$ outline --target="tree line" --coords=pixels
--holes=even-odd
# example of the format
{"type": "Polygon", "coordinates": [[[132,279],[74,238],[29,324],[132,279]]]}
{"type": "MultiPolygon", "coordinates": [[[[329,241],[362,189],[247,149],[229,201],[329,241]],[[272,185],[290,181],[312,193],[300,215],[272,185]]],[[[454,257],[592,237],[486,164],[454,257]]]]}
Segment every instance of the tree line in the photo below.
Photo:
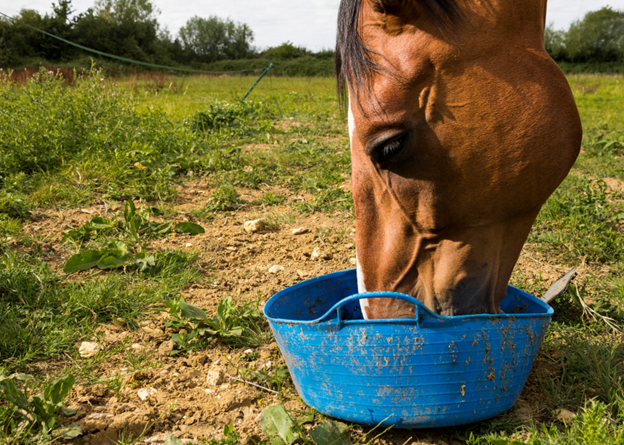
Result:
{"type": "MultiPolygon", "coordinates": [[[[60,0],[52,5],[52,12],[43,14],[31,9],[23,9],[13,21],[0,16],[0,67],[21,67],[44,60],[53,63],[70,62],[86,54],[82,50],[31,29],[36,28],[83,46],[130,59],[163,65],[226,69],[266,66],[266,61],[282,61],[284,74],[299,73],[306,75],[332,75],[334,50],[328,50],[315,53],[287,42],[277,47],[260,50],[253,46],[254,34],[248,25],[213,16],[206,18],[196,16],[189,19],[175,37],[158,22],[159,11],[150,0],[96,0],[95,4],[85,12],[75,15],[71,0],[60,0]]],[[[588,64],[624,62],[624,12],[605,7],[586,14],[583,18],[573,22],[567,30],[556,30],[551,24],[545,30],[545,48],[556,61],[588,64]]]]}
{"type": "Polygon", "coordinates": [[[588,63],[619,62],[624,62],[624,12],[615,10],[610,7],[604,7],[596,11],[589,12],[581,19],[574,21],[567,30],[555,30],[551,24],[546,28],[545,37],[545,48],[554,60],[561,62],[588,63]]]}
{"type": "Polygon", "coordinates": [[[14,21],[0,17],[0,67],[20,67],[28,65],[31,60],[43,60],[54,63],[68,62],[86,54],[80,49],[31,29],[36,28],[83,46],[118,56],[155,64],[201,68],[219,61],[263,58],[275,60],[287,60],[303,57],[320,59],[326,61],[333,59],[333,50],[315,53],[287,42],[277,47],[260,50],[253,46],[254,34],[248,25],[213,16],[206,18],[197,16],[190,18],[175,37],[158,22],[159,11],[150,0],[96,0],[95,4],[85,12],[75,15],[71,0],[60,0],[52,5],[52,12],[43,14],[31,9],[22,9],[14,21]]]}

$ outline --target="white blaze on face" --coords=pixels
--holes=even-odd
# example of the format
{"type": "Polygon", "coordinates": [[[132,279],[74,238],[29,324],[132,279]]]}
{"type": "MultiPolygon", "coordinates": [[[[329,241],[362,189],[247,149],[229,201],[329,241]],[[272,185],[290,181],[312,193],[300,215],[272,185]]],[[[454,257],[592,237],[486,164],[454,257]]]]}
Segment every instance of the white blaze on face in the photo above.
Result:
{"type": "MultiPolygon", "coordinates": [[[[367,292],[364,285],[363,276],[360,264],[358,259],[357,264],[357,270],[356,268],[357,277],[358,293],[367,292]]],[[[362,313],[364,319],[368,319],[367,310],[369,303],[368,299],[360,299],[360,306],[362,313]]]]}
{"type": "Polygon", "coordinates": [[[352,112],[350,98],[349,98],[348,119],[348,128],[349,132],[350,140],[352,140],[355,127],[354,117],[352,112]]]}
{"type": "MultiPolygon", "coordinates": [[[[360,264],[356,253],[357,269],[357,277],[358,293],[362,293],[366,291],[364,284],[364,279],[360,264]]],[[[349,98],[348,121],[348,125],[350,140],[352,145],[352,141],[355,128],[355,123],[354,118],[351,107],[350,96],[349,98]]],[[[364,319],[368,319],[366,308],[368,307],[368,299],[360,299],[360,305],[364,319]]]]}

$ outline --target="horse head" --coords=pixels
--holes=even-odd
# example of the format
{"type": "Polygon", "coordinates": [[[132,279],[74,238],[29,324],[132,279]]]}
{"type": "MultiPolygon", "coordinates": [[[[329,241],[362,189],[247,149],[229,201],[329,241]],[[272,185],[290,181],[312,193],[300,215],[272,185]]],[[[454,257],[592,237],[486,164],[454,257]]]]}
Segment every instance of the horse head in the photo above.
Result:
{"type": "MultiPolygon", "coordinates": [[[[446,315],[498,312],[515,264],[541,206],[564,179],[578,155],[582,133],[578,112],[565,76],[543,47],[547,0],[342,0],[338,19],[337,66],[340,89],[348,94],[359,291],[394,291],[413,295],[435,312],[446,315]]],[[[414,317],[414,306],[399,300],[371,299],[361,304],[366,318],[414,317]]]]}

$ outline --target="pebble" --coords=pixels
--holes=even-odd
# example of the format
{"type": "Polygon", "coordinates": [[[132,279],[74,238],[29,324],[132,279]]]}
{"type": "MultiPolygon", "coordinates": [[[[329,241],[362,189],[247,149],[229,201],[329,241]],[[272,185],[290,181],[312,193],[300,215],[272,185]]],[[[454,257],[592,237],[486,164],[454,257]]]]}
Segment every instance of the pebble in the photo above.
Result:
{"type": "Polygon", "coordinates": [[[576,414],[566,409],[561,409],[559,413],[557,414],[556,418],[561,421],[565,423],[569,422],[572,418],[576,417],[576,414]]]}
{"type": "Polygon", "coordinates": [[[151,328],[146,326],[142,328],[141,329],[141,330],[148,334],[151,338],[160,338],[165,336],[165,332],[160,329],[155,328],[151,328]]]}
{"type": "Polygon", "coordinates": [[[264,227],[264,220],[262,219],[258,219],[256,220],[246,221],[243,226],[245,231],[249,233],[255,233],[263,229],[264,227]]]}
{"type": "Polygon", "coordinates": [[[219,367],[211,367],[208,372],[206,381],[208,385],[216,386],[222,384],[225,380],[225,374],[223,369],[219,367]]]}
{"type": "Polygon", "coordinates": [[[310,275],[308,272],[300,270],[297,270],[297,274],[302,278],[306,277],[310,275]]]}
{"type": "Polygon", "coordinates": [[[160,344],[158,351],[160,355],[165,356],[169,356],[172,351],[173,351],[175,344],[173,340],[168,340],[160,344]]]}
{"type": "Polygon", "coordinates": [[[349,260],[350,264],[355,266],[356,264],[357,266],[357,259],[355,258],[350,258],[349,260]]]}
{"type": "Polygon", "coordinates": [[[332,259],[332,254],[328,252],[326,252],[321,249],[317,247],[313,250],[313,251],[311,255],[311,259],[316,260],[321,259],[328,260],[332,259]]]}
{"type": "Polygon", "coordinates": [[[92,342],[83,342],[80,347],[79,349],[79,353],[81,357],[86,358],[92,357],[98,354],[101,349],[100,345],[98,343],[92,342]]]}
{"type": "Polygon", "coordinates": [[[268,271],[270,273],[271,273],[275,274],[281,271],[284,271],[284,267],[279,265],[275,265],[271,267],[270,267],[268,271]]]}
{"type": "Polygon", "coordinates": [[[136,351],[137,351],[143,348],[143,346],[142,345],[138,343],[135,343],[131,345],[131,348],[136,351]]]}
{"type": "Polygon", "coordinates": [[[303,227],[299,227],[299,228],[292,229],[292,231],[291,231],[293,235],[298,235],[303,234],[308,232],[308,229],[307,229],[303,227]]]}
{"type": "Polygon", "coordinates": [[[143,388],[138,391],[137,394],[140,399],[144,401],[151,396],[157,393],[157,390],[153,388],[149,387],[150,388],[143,388]]]}

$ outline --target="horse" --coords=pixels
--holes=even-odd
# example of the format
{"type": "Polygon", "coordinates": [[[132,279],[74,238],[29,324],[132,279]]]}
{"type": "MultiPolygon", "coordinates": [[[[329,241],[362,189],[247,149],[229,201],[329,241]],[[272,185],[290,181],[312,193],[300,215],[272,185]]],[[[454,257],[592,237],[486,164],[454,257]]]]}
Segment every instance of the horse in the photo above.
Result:
{"type": "MultiPolygon", "coordinates": [[[[355,212],[358,291],[392,291],[412,295],[438,314],[449,316],[501,312],[499,306],[529,231],[543,204],[565,178],[579,154],[582,132],[579,114],[565,75],[543,48],[547,0],[342,0],[339,9],[336,52],[336,67],[340,100],[347,107],[352,164],[352,190],[355,212]]],[[[415,318],[415,306],[397,299],[373,298],[360,301],[364,318],[415,318]]]]}

